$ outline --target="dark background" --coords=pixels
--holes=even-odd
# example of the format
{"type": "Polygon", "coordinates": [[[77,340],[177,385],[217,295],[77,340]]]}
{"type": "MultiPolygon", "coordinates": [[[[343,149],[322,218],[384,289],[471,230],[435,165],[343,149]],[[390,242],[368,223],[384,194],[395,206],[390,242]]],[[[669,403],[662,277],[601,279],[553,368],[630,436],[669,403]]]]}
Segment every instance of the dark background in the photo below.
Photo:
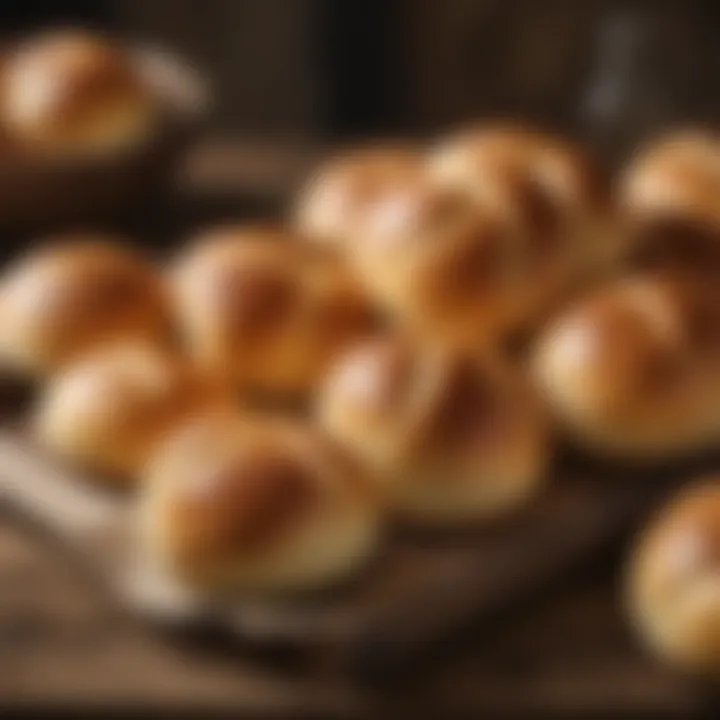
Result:
{"type": "Polygon", "coordinates": [[[0,12],[4,28],[14,33],[56,23],[80,23],[162,42],[193,58],[214,80],[219,99],[213,126],[221,134],[342,140],[369,134],[426,134],[470,118],[494,115],[521,115],[575,134],[615,152],[658,128],[683,121],[714,122],[720,114],[716,81],[720,67],[720,5],[714,0],[120,0],[4,1],[0,12]]]}

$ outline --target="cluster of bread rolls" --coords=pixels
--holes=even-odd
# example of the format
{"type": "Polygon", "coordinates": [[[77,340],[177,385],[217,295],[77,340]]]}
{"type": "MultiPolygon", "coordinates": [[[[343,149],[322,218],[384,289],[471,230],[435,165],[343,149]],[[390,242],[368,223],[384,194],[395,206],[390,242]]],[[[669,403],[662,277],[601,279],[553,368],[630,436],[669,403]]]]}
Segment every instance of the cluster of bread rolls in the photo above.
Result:
{"type": "MultiPolygon", "coordinates": [[[[642,147],[612,182],[579,148],[558,138],[515,126],[475,128],[449,137],[423,156],[393,145],[381,157],[378,146],[323,164],[301,196],[294,215],[298,228],[339,255],[390,323],[390,333],[361,343],[341,355],[320,384],[315,415],[322,429],[365,465],[393,510],[416,523],[449,525],[497,515],[529,499],[541,484],[552,447],[550,425],[599,457],[650,464],[720,446],[720,141],[712,132],[682,131],[642,147]],[[509,358],[510,339],[524,338],[519,357],[509,358]]],[[[720,483],[715,478],[675,499],[643,536],[634,553],[628,583],[629,602],[638,632],[658,653],[682,665],[716,672],[720,666],[720,588],[717,562],[720,483]]]]}
{"type": "Polygon", "coordinates": [[[598,167],[576,146],[540,132],[500,126],[459,133],[422,155],[406,147],[380,145],[345,155],[323,165],[311,179],[296,208],[296,222],[308,235],[335,246],[382,308],[417,336],[436,338],[445,344],[475,348],[482,344],[495,345],[514,332],[538,321],[598,266],[617,253],[618,237],[610,230],[609,193],[598,167]],[[338,213],[344,215],[344,224],[337,222],[338,213]]]}
{"type": "Polygon", "coordinates": [[[720,143],[709,133],[683,132],[663,138],[641,150],[622,173],[617,184],[617,231],[623,235],[624,252],[614,275],[548,322],[537,340],[532,360],[535,378],[547,403],[567,430],[588,445],[619,458],[657,460],[719,445],[720,429],[717,407],[720,345],[720,221],[713,198],[720,198],[720,143]]]}
{"type": "Polygon", "coordinates": [[[313,586],[338,579],[367,558],[380,537],[383,502],[359,465],[324,435],[299,419],[251,415],[252,389],[279,396],[305,395],[317,384],[334,354],[376,328],[372,305],[337,258],[299,240],[292,230],[265,226],[226,227],[202,234],[161,268],[121,238],[94,236],[51,237],[6,268],[0,281],[0,371],[38,385],[26,424],[34,440],[59,460],[89,474],[89,478],[138,489],[145,553],[179,576],[202,587],[231,584],[250,590],[313,586]]]}
{"type": "Polygon", "coordinates": [[[35,35],[19,42],[4,53],[0,65],[0,125],[2,132],[4,153],[46,161],[75,160],[122,151],[146,142],[155,131],[162,111],[158,97],[150,88],[131,52],[100,34],[79,30],[52,30],[35,35]]]}
{"type": "Polygon", "coordinates": [[[318,167],[298,193],[284,222],[222,226],[205,230],[159,267],[125,244],[105,238],[55,239],[11,266],[0,281],[0,367],[42,382],[29,424],[36,439],[67,462],[138,488],[143,547],[158,565],[199,586],[268,590],[312,587],[347,576],[377,549],[384,518],[395,516],[414,524],[450,527],[499,517],[529,501],[544,485],[558,429],[600,454],[652,461],[717,444],[720,437],[720,307],[711,264],[686,258],[687,237],[712,254],[716,249],[714,217],[705,198],[713,181],[715,142],[706,134],[659,142],[630,164],[615,196],[610,181],[585,151],[557,136],[515,126],[484,126],[452,135],[429,149],[402,143],[379,143],[340,153],[318,167]],[[684,202],[664,203],[654,188],[672,186],[677,172],[697,185],[684,202]]]}

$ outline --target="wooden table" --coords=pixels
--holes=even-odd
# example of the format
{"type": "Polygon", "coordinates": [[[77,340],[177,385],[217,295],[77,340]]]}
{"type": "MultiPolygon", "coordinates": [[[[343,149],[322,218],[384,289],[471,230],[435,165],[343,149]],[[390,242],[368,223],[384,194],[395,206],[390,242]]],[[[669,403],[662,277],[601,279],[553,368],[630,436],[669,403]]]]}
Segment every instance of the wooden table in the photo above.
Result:
{"type": "MultiPolygon", "coordinates": [[[[124,616],[60,550],[5,507],[0,507],[0,710],[18,706],[35,708],[63,705],[86,708],[211,709],[236,712],[249,717],[327,717],[374,718],[541,710],[551,714],[598,711],[684,718],[716,713],[720,706],[713,692],[654,663],[637,648],[619,612],[618,569],[621,553],[618,547],[591,561],[575,575],[511,612],[492,629],[476,628],[438,650],[430,664],[409,674],[403,682],[385,687],[360,687],[328,670],[319,675],[301,658],[223,645],[216,640],[163,635],[124,616]]],[[[216,144],[196,154],[178,192],[196,196],[201,189],[207,201],[194,220],[202,222],[221,205],[230,216],[248,207],[273,208],[278,196],[307,163],[311,150],[274,154],[276,166],[240,146],[216,144]],[[259,174],[252,162],[265,173],[263,182],[249,182],[259,174]],[[240,201],[247,186],[246,204],[240,201]]]]}
{"type": "Polygon", "coordinates": [[[597,562],[504,621],[490,633],[471,632],[438,653],[435,661],[396,687],[360,688],[330,673],[315,677],[297,659],[265,657],[236,647],[230,649],[211,640],[164,636],[125,617],[83,573],[45,539],[5,510],[0,512],[0,707],[80,706],[173,709],[202,708],[237,711],[249,717],[294,717],[299,714],[325,717],[380,718],[488,711],[546,711],[554,713],[578,711],[635,712],[684,718],[703,714],[713,707],[711,695],[692,682],[655,665],[636,648],[617,610],[614,554],[597,562]]]}

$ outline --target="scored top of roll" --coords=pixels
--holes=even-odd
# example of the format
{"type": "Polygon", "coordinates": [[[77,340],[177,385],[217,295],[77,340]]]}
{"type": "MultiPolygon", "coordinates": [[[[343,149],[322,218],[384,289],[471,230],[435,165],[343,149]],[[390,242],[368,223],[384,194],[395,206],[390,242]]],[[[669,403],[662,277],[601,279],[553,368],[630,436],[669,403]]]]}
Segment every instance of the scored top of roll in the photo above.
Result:
{"type": "Polygon", "coordinates": [[[203,233],[176,260],[170,270],[169,278],[181,331],[191,354],[202,367],[231,381],[280,392],[302,392],[311,387],[333,354],[356,337],[372,331],[375,319],[372,307],[350,273],[335,254],[304,242],[290,229],[253,225],[226,227],[203,233]]]}
{"type": "Polygon", "coordinates": [[[30,251],[7,268],[0,279],[0,361],[6,368],[33,376],[50,374],[73,358],[97,345],[124,337],[143,338],[154,342],[167,343],[169,336],[169,315],[165,295],[151,263],[122,239],[97,236],[63,236],[48,239],[44,246],[30,251]]]}
{"type": "Polygon", "coordinates": [[[339,248],[352,237],[357,238],[365,213],[386,190],[399,184],[422,170],[421,157],[411,146],[398,143],[377,142],[349,150],[339,151],[315,169],[300,192],[294,210],[295,224],[310,240],[339,248]]]}
{"type": "Polygon", "coordinates": [[[709,288],[681,279],[663,275],[628,277],[600,289],[572,306],[545,329],[536,347],[533,361],[537,379],[545,398],[571,430],[592,444],[613,452],[650,457],[661,457],[712,443],[720,434],[720,414],[717,402],[720,397],[720,308],[709,288]]]}

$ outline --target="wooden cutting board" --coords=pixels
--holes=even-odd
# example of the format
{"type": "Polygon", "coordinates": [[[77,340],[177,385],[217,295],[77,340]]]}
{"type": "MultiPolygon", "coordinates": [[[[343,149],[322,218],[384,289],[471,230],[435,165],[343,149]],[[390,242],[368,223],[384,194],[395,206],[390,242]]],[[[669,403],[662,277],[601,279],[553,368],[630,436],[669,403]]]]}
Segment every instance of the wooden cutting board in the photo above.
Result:
{"type": "Polygon", "coordinates": [[[134,548],[134,518],[132,500],[105,493],[41,454],[17,429],[0,429],[0,493],[6,502],[25,513],[84,562],[127,610],[162,626],[219,632],[245,643],[290,646],[309,653],[314,659],[370,680],[392,676],[470,622],[488,621],[589,557],[622,534],[651,503],[679,478],[712,466],[708,459],[653,472],[623,471],[591,465],[580,459],[565,458],[559,462],[546,491],[510,520],[480,529],[440,534],[396,528],[376,563],[349,585],[317,595],[227,601],[206,597],[161,582],[143,572],[134,548]]]}

